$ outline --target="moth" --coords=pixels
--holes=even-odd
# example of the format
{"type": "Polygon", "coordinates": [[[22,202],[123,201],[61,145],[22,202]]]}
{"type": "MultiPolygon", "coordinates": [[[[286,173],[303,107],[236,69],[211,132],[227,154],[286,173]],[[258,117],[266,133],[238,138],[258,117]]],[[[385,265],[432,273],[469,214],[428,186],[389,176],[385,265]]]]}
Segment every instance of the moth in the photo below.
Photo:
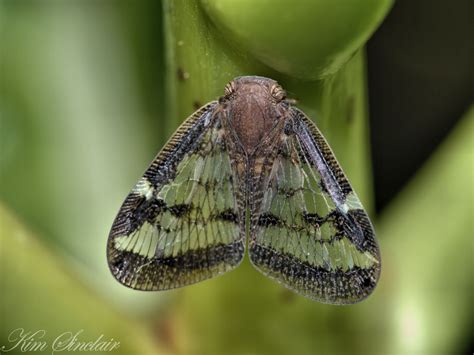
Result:
{"type": "Polygon", "coordinates": [[[381,269],[380,253],[372,225],[359,199],[353,190],[328,144],[314,123],[288,99],[282,87],[272,79],[254,76],[236,77],[226,85],[224,96],[205,105],[185,120],[154,160],[125,200],[114,221],[107,241],[107,260],[113,276],[124,285],[139,290],[167,290],[192,284],[230,271],[241,263],[247,247],[250,260],[257,270],[302,295],[324,303],[339,304],[355,303],[367,297],[375,289],[381,269]]]}

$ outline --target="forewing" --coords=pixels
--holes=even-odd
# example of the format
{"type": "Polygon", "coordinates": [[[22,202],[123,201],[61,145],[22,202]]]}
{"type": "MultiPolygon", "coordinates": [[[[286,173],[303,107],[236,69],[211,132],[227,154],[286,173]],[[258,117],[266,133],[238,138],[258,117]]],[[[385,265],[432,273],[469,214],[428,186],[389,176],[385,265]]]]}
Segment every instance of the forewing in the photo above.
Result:
{"type": "Polygon", "coordinates": [[[282,142],[264,188],[264,197],[250,236],[249,247],[250,258],[254,265],[264,273],[305,296],[326,303],[345,304],[358,302],[368,296],[376,286],[380,271],[380,256],[372,225],[358,198],[351,187],[327,143],[315,125],[299,111],[295,109],[286,126],[291,128],[288,137],[282,142]]]}
{"type": "Polygon", "coordinates": [[[198,111],[186,120],[158,155],[125,200],[114,222],[108,239],[107,254],[110,270],[117,280],[129,287],[142,290],[164,290],[188,285],[220,274],[230,270],[238,265],[242,259],[244,251],[245,235],[240,232],[239,216],[234,188],[234,177],[231,169],[229,157],[225,144],[219,115],[215,113],[216,102],[212,102],[198,111]]]}

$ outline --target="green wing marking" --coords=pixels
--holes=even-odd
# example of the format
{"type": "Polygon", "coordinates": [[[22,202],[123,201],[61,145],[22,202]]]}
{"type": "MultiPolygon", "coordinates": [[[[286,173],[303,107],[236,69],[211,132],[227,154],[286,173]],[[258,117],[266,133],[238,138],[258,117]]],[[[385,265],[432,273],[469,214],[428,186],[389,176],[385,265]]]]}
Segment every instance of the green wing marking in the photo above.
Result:
{"type": "Polygon", "coordinates": [[[375,287],[380,273],[380,256],[373,229],[367,215],[322,135],[312,122],[297,111],[294,117],[288,118],[292,131],[279,147],[279,153],[274,162],[264,190],[264,197],[259,209],[255,214],[249,242],[249,253],[252,262],[260,271],[298,293],[321,302],[337,304],[355,303],[367,297],[375,287]],[[315,153],[319,154],[324,165],[318,165],[317,160],[310,155],[315,153]],[[324,175],[325,168],[332,174],[324,175]]]}
{"type": "Polygon", "coordinates": [[[229,155],[226,148],[219,116],[214,114],[216,103],[212,102],[198,111],[186,120],[155,159],[123,203],[110,232],[107,249],[109,267],[116,279],[128,287],[143,290],[162,290],[180,287],[219,275],[236,267],[242,259],[244,251],[245,235],[241,230],[234,184],[235,177],[231,168],[229,155]]]}

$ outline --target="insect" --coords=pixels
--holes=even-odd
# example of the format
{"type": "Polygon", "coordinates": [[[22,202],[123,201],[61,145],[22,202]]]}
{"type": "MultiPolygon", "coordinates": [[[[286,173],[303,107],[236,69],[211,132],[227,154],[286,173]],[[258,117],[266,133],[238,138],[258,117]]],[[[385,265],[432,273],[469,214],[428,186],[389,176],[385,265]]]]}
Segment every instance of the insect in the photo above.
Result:
{"type": "Polygon", "coordinates": [[[304,113],[293,106],[282,87],[275,80],[254,76],[244,76],[233,79],[225,88],[225,95],[199,109],[182,124],[154,160],[125,200],[112,226],[107,245],[108,264],[114,277],[125,286],[140,290],[167,290],[192,284],[224,273],[237,267],[243,259],[247,243],[250,261],[261,272],[299,294],[324,303],[341,304],[355,303],[365,298],[373,291],[379,278],[381,263],[379,249],[371,222],[320,131],[304,113]]]}

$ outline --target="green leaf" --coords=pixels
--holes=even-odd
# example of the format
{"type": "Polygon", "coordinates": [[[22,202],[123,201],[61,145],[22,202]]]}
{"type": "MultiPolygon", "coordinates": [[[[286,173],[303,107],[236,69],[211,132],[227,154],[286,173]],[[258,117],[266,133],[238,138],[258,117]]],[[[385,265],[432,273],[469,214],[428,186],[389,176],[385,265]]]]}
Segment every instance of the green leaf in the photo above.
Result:
{"type": "MultiPolygon", "coordinates": [[[[110,301],[102,298],[85,286],[74,270],[70,269],[67,262],[55,254],[53,249],[49,249],[8,210],[0,204],[0,269],[1,273],[0,286],[1,291],[0,306],[0,344],[8,349],[14,345],[9,339],[9,334],[16,329],[22,328],[25,332],[46,331],[42,341],[46,341],[50,350],[55,339],[68,331],[74,333],[82,331],[78,337],[79,341],[94,341],[102,335],[104,341],[120,341],[119,347],[113,350],[112,354],[163,354],[167,353],[151,337],[146,327],[131,318],[119,313],[110,306],[110,301]]],[[[68,335],[64,335],[62,339],[66,339],[68,335]]]]}
{"type": "Polygon", "coordinates": [[[379,302],[384,303],[389,310],[388,315],[390,331],[393,336],[388,353],[400,354],[417,353],[460,353],[464,350],[462,340],[469,338],[471,330],[469,323],[472,312],[465,312],[472,306],[473,272],[472,258],[474,227],[473,221],[474,211],[473,169],[474,155],[474,106],[469,110],[455,129],[427,163],[384,213],[380,222],[379,235],[383,237],[382,250],[383,260],[379,302]]]}

